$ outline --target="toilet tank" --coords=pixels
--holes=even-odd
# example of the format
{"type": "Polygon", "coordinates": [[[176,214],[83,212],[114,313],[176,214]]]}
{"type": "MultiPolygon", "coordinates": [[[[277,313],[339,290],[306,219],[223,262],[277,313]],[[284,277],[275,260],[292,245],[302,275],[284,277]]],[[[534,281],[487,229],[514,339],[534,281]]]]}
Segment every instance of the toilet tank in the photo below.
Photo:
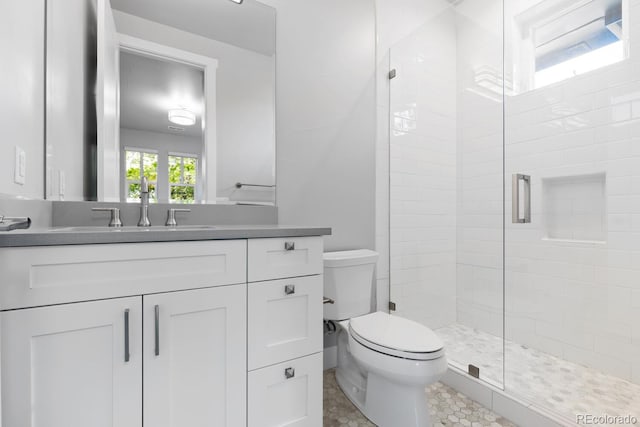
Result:
{"type": "Polygon", "coordinates": [[[324,318],[328,320],[343,320],[369,313],[371,312],[372,290],[374,269],[378,258],[378,253],[370,250],[353,250],[351,251],[329,252],[324,253],[324,296],[335,301],[335,304],[324,304],[324,318]]]}

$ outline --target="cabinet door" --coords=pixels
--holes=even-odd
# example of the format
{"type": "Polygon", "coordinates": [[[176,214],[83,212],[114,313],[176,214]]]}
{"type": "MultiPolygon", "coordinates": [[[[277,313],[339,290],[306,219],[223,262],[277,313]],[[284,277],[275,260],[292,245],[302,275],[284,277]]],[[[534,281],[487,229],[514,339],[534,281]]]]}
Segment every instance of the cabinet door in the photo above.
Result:
{"type": "Polygon", "coordinates": [[[322,392],[322,352],[316,354],[250,372],[248,381],[249,391],[249,416],[248,423],[249,427],[322,427],[322,407],[323,403],[322,392]]]}
{"type": "Polygon", "coordinates": [[[2,426],[58,427],[140,427],[142,423],[142,411],[140,405],[142,394],[142,334],[141,297],[135,297],[11,311],[1,313],[2,347],[2,426]]]}
{"type": "Polygon", "coordinates": [[[246,425],[246,284],[144,296],[144,424],[148,427],[202,427],[219,426],[240,427],[246,425]]]}

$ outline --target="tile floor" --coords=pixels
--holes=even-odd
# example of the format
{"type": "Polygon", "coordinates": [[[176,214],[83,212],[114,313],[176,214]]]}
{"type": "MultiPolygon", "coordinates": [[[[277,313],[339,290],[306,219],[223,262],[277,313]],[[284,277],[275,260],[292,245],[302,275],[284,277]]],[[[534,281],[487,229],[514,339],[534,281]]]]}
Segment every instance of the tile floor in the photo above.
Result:
{"type": "MultiPolygon", "coordinates": [[[[456,427],[460,426],[471,427],[514,427],[515,425],[472,400],[441,383],[437,383],[426,389],[429,398],[428,403],[432,416],[434,427],[456,427]]],[[[369,427],[375,425],[366,419],[341,391],[338,386],[335,379],[335,370],[331,369],[324,372],[324,408],[323,427],[369,427]]]]}
{"type": "MultiPolygon", "coordinates": [[[[505,341],[506,360],[504,380],[507,392],[524,397],[571,419],[580,413],[619,415],[631,415],[640,418],[640,386],[612,376],[606,375],[594,369],[582,366],[513,342],[505,341]]],[[[470,362],[479,367],[481,378],[498,385],[502,385],[503,353],[503,339],[460,324],[454,324],[435,331],[444,341],[449,363],[465,370],[470,362]]]]}

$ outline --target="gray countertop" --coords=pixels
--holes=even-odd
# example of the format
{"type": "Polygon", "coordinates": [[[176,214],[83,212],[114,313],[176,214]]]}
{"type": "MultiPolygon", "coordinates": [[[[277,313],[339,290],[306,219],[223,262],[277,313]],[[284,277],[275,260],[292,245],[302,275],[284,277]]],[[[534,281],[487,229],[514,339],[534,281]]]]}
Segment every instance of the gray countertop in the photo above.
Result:
{"type": "Polygon", "coordinates": [[[111,229],[107,227],[60,227],[0,232],[0,247],[15,247],[69,245],[125,243],[216,240],[288,237],[299,237],[331,235],[331,228],[323,227],[313,227],[273,225],[223,226],[189,226],[173,228],[161,227],[152,227],[148,229],[135,227],[127,227],[123,229],[111,229]]]}

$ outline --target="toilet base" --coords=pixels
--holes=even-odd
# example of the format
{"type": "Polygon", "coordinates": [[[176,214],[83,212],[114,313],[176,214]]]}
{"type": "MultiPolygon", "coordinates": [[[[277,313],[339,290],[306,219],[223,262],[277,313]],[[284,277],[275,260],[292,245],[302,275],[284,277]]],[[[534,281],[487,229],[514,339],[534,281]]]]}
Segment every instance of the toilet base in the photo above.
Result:
{"type": "Polygon", "coordinates": [[[367,370],[358,364],[349,351],[348,332],[340,330],[338,336],[338,366],[336,372],[336,380],[340,388],[353,404],[370,420],[379,427],[431,427],[431,420],[427,405],[426,389],[424,385],[410,386],[406,384],[398,384],[373,372],[367,370]]]}
{"type": "Polygon", "coordinates": [[[431,419],[426,402],[425,388],[409,388],[390,383],[383,378],[371,373],[367,376],[367,386],[366,391],[350,383],[340,371],[336,371],[336,380],[341,389],[353,404],[372,422],[380,427],[432,427],[431,419]]]}

